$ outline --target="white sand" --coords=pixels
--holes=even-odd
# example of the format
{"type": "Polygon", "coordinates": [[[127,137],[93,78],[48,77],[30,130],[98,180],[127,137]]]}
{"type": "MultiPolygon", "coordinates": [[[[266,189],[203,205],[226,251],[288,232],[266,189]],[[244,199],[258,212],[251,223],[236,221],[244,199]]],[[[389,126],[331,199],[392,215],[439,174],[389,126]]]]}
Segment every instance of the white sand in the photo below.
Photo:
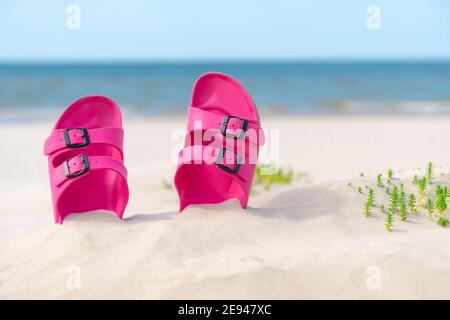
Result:
{"type": "MultiPolygon", "coordinates": [[[[308,174],[310,178],[298,180],[295,185],[268,192],[259,191],[251,198],[249,210],[241,210],[234,201],[222,204],[189,207],[181,216],[177,214],[178,200],[175,190],[162,187],[162,179],[172,180],[175,166],[170,160],[171,148],[170,136],[173,128],[184,128],[185,119],[162,119],[132,120],[125,123],[126,137],[126,161],[129,169],[130,201],[123,221],[118,220],[113,214],[101,212],[69,216],[62,226],[54,225],[48,182],[46,158],[42,154],[42,144],[51,127],[50,123],[0,126],[0,298],[259,298],[450,298],[450,228],[441,228],[424,213],[409,215],[408,222],[401,222],[397,215],[393,233],[384,230],[383,214],[376,207],[369,219],[362,215],[362,205],[365,197],[346,185],[351,180],[354,186],[375,185],[375,175],[391,167],[396,170],[396,177],[406,181],[406,190],[418,193],[410,181],[413,174],[422,174],[426,162],[431,161],[443,167],[436,168],[436,181],[449,185],[448,175],[450,154],[450,117],[384,117],[328,117],[278,118],[264,121],[265,128],[280,128],[280,162],[308,174]],[[80,271],[80,289],[73,288],[76,271],[80,271]],[[357,177],[360,171],[371,174],[369,179],[357,177]]],[[[385,195],[377,189],[376,200],[378,204],[385,195]]]]}

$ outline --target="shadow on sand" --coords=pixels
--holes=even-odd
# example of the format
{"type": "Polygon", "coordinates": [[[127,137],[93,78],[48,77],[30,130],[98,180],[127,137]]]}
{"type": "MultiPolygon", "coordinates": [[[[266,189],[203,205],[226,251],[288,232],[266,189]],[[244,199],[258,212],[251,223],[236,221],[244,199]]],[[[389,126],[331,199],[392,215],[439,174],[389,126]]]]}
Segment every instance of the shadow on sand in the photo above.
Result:
{"type": "Polygon", "coordinates": [[[155,221],[164,220],[169,220],[178,215],[179,213],[176,211],[168,211],[170,212],[165,212],[148,214],[142,213],[144,214],[136,214],[132,216],[124,218],[123,221],[129,224],[142,223],[155,221]]]}

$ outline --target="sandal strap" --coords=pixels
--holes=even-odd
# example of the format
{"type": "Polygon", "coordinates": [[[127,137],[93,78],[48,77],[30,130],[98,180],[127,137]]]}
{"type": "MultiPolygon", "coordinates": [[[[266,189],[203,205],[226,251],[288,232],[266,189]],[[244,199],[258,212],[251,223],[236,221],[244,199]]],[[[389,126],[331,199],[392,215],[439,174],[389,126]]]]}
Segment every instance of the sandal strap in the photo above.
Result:
{"type": "Polygon", "coordinates": [[[185,147],[180,153],[178,166],[185,165],[195,165],[204,164],[216,166],[218,170],[247,182],[252,182],[255,165],[248,163],[248,159],[244,156],[226,147],[218,148],[210,146],[198,145],[185,147]]]}
{"type": "Polygon", "coordinates": [[[54,173],[51,176],[52,184],[58,187],[68,181],[83,175],[90,171],[110,169],[115,171],[123,176],[126,181],[127,175],[127,171],[122,161],[106,156],[88,156],[84,154],[80,154],[65,161],[59,166],[54,169],[54,173]]]}
{"type": "Polygon", "coordinates": [[[201,121],[203,130],[211,129],[215,129],[221,132],[225,137],[236,139],[241,139],[245,137],[245,133],[250,130],[253,131],[254,136],[249,135],[246,139],[249,143],[257,145],[263,145],[265,141],[264,132],[261,127],[258,119],[243,118],[243,117],[232,115],[226,115],[214,111],[196,107],[190,107],[188,114],[188,131],[191,132],[197,129],[194,122],[197,121],[201,121]]]}
{"type": "Polygon", "coordinates": [[[51,154],[63,149],[70,148],[79,148],[84,147],[90,144],[108,144],[113,146],[122,152],[123,148],[123,139],[124,133],[122,128],[107,127],[105,128],[97,128],[93,129],[79,128],[71,128],[54,130],[46,140],[44,146],[44,154],[47,155],[51,154]]]}

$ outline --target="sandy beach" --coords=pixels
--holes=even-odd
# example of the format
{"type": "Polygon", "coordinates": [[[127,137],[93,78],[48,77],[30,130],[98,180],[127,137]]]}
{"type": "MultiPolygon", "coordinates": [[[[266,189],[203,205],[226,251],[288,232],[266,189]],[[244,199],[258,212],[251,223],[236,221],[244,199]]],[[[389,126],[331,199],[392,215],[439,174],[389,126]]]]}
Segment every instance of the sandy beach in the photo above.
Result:
{"type": "MultiPolygon", "coordinates": [[[[411,183],[413,175],[424,175],[426,162],[434,162],[434,184],[450,185],[450,116],[350,116],[290,116],[262,117],[264,129],[280,129],[280,165],[295,170],[296,178],[291,185],[274,186],[270,191],[255,188],[247,210],[242,210],[235,201],[214,205],[192,206],[178,215],[178,197],[171,184],[176,164],[170,160],[175,143],[171,139],[172,130],[185,127],[185,118],[150,118],[125,120],[125,159],[129,175],[130,200],[122,222],[108,211],[68,216],[62,225],[54,225],[46,159],[42,152],[43,142],[52,128],[52,122],[0,125],[0,144],[2,148],[0,162],[0,298],[53,299],[103,298],[198,299],[374,299],[450,299],[450,227],[443,228],[428,218],[424,208],[409,214],[406,223],[395,217],[393,232],[387,232],[379,205],[388,203],[388,195],[376,186],[376,175],[392,168],[394,172],[393,184],[404,183],[407,193],[417,193],[417,186],[411,183]],[[363,215],[363,204],[367,196],[367,186],[374,189],[376,206],[368,218],[363,215]],[[356,187],[362,187],[364,195],[358,192],[356,187]]],[[[426,195],[434,194],[435,185],[427,188],[426,195]]]]}

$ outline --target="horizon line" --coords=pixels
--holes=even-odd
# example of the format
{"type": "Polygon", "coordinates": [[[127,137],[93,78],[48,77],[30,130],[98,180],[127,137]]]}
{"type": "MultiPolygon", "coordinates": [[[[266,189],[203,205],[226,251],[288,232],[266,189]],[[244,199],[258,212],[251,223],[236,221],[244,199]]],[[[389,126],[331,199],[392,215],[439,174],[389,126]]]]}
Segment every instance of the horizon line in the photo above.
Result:
{"type": "Polygon", "coordinates": [[[393,63],[398,64],[431,63],[450,63],[450,58],[430,58],[404,59],[396,58],[388,59],[384,58],[380,59],[355,59],[351,58],[347,59],[305,59],[300,59],[210,59],[146,59],[112,59],[108,60],[92,59],[72,60],[74,59],[40,60],[31,59],[25,60],[0,60],[0,65],[200,65],[223,64],[235,65],[240,64],[277,64],[281,65],[286,64],[363,64],[377,64],[382,63],[389,64],[393,63]]]}

